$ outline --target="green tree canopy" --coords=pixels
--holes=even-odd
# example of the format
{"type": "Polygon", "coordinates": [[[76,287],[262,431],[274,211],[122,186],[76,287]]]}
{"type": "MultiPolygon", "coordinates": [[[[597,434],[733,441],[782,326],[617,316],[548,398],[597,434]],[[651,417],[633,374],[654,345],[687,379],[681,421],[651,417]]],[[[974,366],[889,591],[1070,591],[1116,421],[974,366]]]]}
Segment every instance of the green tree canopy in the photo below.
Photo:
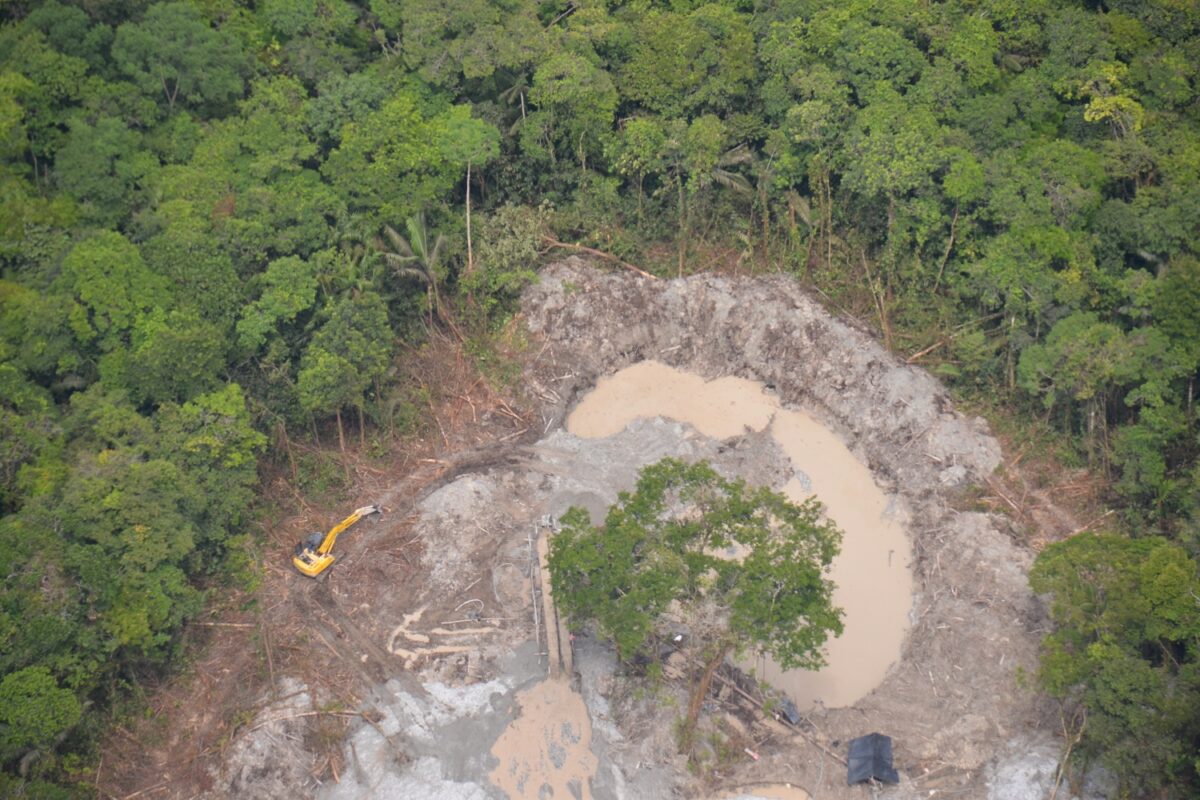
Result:
{"type": "Polygon", "coordinates": [[[531,2],[503,2],[499,0],[371,0],[371,7],[383,23],[385,30],[399,36],[401,53],[407,65],[432,84],[453,88],[463,82],[489,78],[499,69],[517,69],[534,61],[547,45],[550,37],[538,17],[538,5],[531,2]]]}
{"type": "Polygon", "coordinates": [[[86,219],[109,227],[124,221],[134,207],[136,193],[159,166],[158,159],[142,145],[141,137],[118,119],[103,117],[91,124],[80,118],[70,123],[70,131],[58,152],[55,164],[55,172],[59,185],[78,202],[86,219]]]}
{"type": "Polygon", "coordinates": [[[270,263],[260,279],[264,289],[258,299],[244,307],[236,328],[240,346],[252,351],[264,344],[279,326],[290,322],[303,312],[311,308],[316,299],[317,289],[316,269],[313,263],[294,256],[290,256],[270,263]]]}
{"type": "Polygon", "coordinates": [[[331,153],[322,171],[352,209],[378,220],[378,225],[405,218],[441,199],[456,184],[470,157],[459,148],[460,137],[490,128],[486,122],[473,119],[467,106],[444,107],[431,114],[414,91],[401,90],[378,110],[359,121],[349,123],[343,128],[340,146],[331,153]]]}
{"type": "Polygon", "coordinates": [[[239,43],[229,34],[213,28],[192,3],[170,2],[151,5],[141,21],[122,24],[117,30],[112,47],[112,57],[117,66],[149,96],[155,96],[173,112],[177,103],[205,109],[222,109],[241,96],[244,90],[243,81],[248,65],[239,43]]]}
{"type": "Polygon", "coordinates": [[[555,152],[564,157],[571,157],[582,166],[597,158],[610,134],[618,99],[617,91],[608,73],[586,59],[571,53],[560,53],[548,59],[537,68],[529,100],[540,110],[524,123],[527,130],[536,130],[542,139],[537,145],[547,148],[552,158],[555,152]]]}
{"type": "Polygon", "coordinates": [[[1035,591],[1052,596],[1051,612],[1057,629],[1046,638],[1039,679],[1049,694],[1086,707],[1088,720],[1082,730],[1081,754],[1095,757],[1115,772],[1124,791],[1132,794],[1176,790],[1197,786],[1196,742],[1200,739],[1200,602],[1200,571],[1195,560],[1177,545],[1156,537],[1130,539],[1112,534],[1083,533],[1048,547],[1038,560],[1029,578],[1035,591]]]}
{"type": "Polygon", "coordinates": [[[822,648],[829,635],[842,633],[841,612],[833,604],[828,568],[839,548],[841,532],[823,516],[815,498],[796,505],[779,493],[725,479],[704,462],[689,464],[673,458],[643,468],[634,493],[622,493],[601,526],[593,527],[585,509],[573,508],[562,517],[562,529],[551,541],[549,563],[555,600],[576,626],[592,620],[601,636],[613,641],[622,660],[653,650],[654,641],[666,634],[668,608],[677,608],[694,635],[707,645],[708,668],[694,696],[688,719],[692,725],[713,671],[731,649],[750,647],[767,652],[785,668],[818,668],[824,664],[822,648]]]}
{"type": "Polygon", "coordinates": [[[126,238],[110,231],[97,234],[82,241],[73,248],[63,261],[61,281],[74,302],[69,311],[71,327],[79,341],[85,344],[96,342],[102,351],[109,352],[128,344],[128,335],[141,314],[154,307],[170,302],[166,282],[148,269],[139,249],[126,238]]]}
{"type": "Polygon", "coordinates": [[[73,727],[81,719],[82,710],[79,702],[72,691],[60,687],[55,679],[45,667],[29,667],[5,676],[0,682],[0,759],[28,748],[40,749],[51,745],[61,733],[73,727]]]}
{"type": "Polygon", "coordinates": [[[634,48],[621,76],[622,92],[649,109],[670,116],[677,116],[728,111],[746,93],[757,72],[754,56],[753,35],[743,17],[726,5],[708,3],[686,13],[651,11],[636,22],[634,48]]]}

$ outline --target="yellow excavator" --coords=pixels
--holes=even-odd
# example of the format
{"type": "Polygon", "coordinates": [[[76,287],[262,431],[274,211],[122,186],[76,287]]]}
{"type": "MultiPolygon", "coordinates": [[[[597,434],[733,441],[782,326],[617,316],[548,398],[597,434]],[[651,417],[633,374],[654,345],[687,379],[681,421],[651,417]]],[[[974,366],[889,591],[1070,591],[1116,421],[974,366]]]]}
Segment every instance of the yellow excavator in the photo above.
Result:
{"type": "Polygon", "coordinates": [[[297,570],[309,577],[316,577],[333,564],[336,558],[331,552],[339,534],[343,532],[362,518],[382,513],[380,505],[368,505],[357,509],[325,534],[314,532],[296,545],[293,563],[297,570]]]}

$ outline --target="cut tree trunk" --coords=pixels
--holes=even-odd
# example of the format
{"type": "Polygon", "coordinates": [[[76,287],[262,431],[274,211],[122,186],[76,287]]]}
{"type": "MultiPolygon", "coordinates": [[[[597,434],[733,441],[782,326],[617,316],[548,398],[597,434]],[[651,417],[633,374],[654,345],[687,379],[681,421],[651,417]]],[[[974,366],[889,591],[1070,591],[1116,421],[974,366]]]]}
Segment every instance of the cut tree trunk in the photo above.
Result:
{"type": "Polygon", "coordinates": [[[471,215],[471,162],[468,160],[466,168],[466,201],[465,205],[466,219],[467,266],[466,272],[469,276],[474,270],[472,240],[471,215]]]}
{"type": "Polygon", "coordinates": [[[337,425],[339,445],[341,453],[341,459],[347,484],[349,484],[351,477],[348,462],[346,456],[343,421],[340,412],[339,408],[335,413],[337,425]]]}
{"type": "Polygon", "coordinates": [[[711,659],[706,663],[699,680],[690,698],[688,710],[683,730],[682,741],[684,749],[690,749],[692,735],[696,726],[704,700],[708,693],[716,671],[721,665],[732,648],[732,644],[724,643],[719,646],[717,651],[711,659]]]}
{"type": "Polygon", "coordinates": [[[685,193],[682,177],[677,177],[678,189],[678,222],[679,226],[678,239],[678,263],[677,276],[682,278],[686,250],[687,246],[686,227],[686,216],[685,193]]]}
{"type": "Polygon", "coordinates": [[[282,442],[288,458],[293,484],[299,486],[298,472],[294,456],[287,431],[286,426],[282,421],[277,424],[277,436],[282,442]]]}

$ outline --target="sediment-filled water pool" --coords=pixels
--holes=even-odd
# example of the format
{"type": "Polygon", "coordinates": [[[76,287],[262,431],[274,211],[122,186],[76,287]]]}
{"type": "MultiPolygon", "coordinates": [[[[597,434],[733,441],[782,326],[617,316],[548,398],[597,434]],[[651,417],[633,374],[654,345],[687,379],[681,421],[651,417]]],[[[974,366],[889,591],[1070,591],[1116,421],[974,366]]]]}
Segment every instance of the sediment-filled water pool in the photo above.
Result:
{"type": "Polygon", "coordinates": [[[760,383],[731,376],[710,381],[654,361],[643,361],[600,380],[576,407],[566,422],[568,431],[583,438],[602,438],[619,432],[640,417],[664,417],[687,423],[706,436],[723,439],[754,431],[768,431],[791,461],[794,475],[781,489],[798,502],[815,494],[824,505],[827,514],[844,532],[841,552],[832,566],[831,577],[836,585],[833,601],[844,610],[844,634],[826,645],[827,666],[819,671],[783,671],[768,658],[758,658],[746,665],[766,681],[788,693],[802,710],[820,703],[829,708],[851,706],[881,682],[890,666],[899,658],[912,604],[911,545],[891,499],[878,487],[869,470],[834,433],[800,410],[786,408],[760,383]]]}

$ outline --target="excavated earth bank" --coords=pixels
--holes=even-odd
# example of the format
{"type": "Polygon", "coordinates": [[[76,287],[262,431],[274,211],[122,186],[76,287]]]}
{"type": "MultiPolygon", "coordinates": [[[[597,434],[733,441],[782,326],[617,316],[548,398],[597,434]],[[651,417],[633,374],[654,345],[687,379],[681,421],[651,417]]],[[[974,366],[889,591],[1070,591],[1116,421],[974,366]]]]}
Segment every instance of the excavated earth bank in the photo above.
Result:
{"type": "MultiPolygon", "coordinates": [[[[984,482],[1002,455],[982,420],[959,416],[936,380],[890,356],[864,332],[832,317],[788,279],[697,277],[667,282],[596,271],[575,258],[546,268],[523,300],[523,314],[533,337],[523,378],[534,410],[533,430],[501,455],[434,488],[417,504],[411,530],[396,519],[361,543],[381,550],[393,539],[421,539],[421,581],[389,591],[354,584],[346,567],[313,595],[323,608],[339,609],[374,683],[363,708],[370,720],[350,728],[339,784],[300,786],[256,754],[270,748],[253,737],[298,741],[304,737],[258,722],[216,779],[234,795],[249,797],[306,796],[328,797],[502,798],[501,786],[527,797],[628,798],[752,796],[753,787],[788,784],[819,798],[864,798],[873,790],[846,786],[843,757],[848,739],[878,730],[893,737],[901,785],[879,790],[886,797],[1034,798],[1054,775],[1045,765],[1020,762],[1030,748],[1049,748],[1034,694],[1019,685],[1018,671],[1032,671],[1044,616],[1025,579],[1032,556],[1005,532],[1005,519],[953,508],[965,489],[984,482]],[[870,470],[878,487],[904,509],[912,549],[913,603],[902,653],[877,688],[851,707],[815,710],[795,729],[766,718],[727,684],[707,709],[708,725],[755,749],[755,761],[735,749],[702,782],[674,751],[674,725],[686,701],[686,668],[659,690],[641,693],[619,675],[610,650],[585,636],[575,639],[575,685],[585,705],[563,701],[559,688],[546,686],[545,639],[534,620],[538,588],[532,537],[541,518],[581,504],[598,520],[618,491],[631,488],[640,467],[667,455],[710,459],[720,471],[778,487],[792,476],[791,464],[768,434],[751,432],[719,442],[673,420],[638,420],[616,436],[586,441],[564,431],[565,417],[600,378],[647,359],[713,379],[731,375],[764,383],[786,407],[801,409],[833,431],[870,470]]],[[[263,713],[266,721],[287,716],[277,709],[263,713]]]]}
{"type": "MultiPolygon", "coordinates": [[[[1018,686],[1018,670],[1032,671],[1044,613],[1025,581],[1032,555],[1003,532],[1004,520],[953,509],[950,502],[963,488],[982,483],[1000,462],[1000,448],[981,419],[966,419],[954,411],[944,387],[922,370],[902,364],[866,334],[834,318],[787,278],[737,279],[705,276],[664,283],[621,274],[601,274],[571,261],[543,271],[541,282],[527,293],[524,305],[530,329],[545,338],[565,376],[550,386],[569,407],[602,376],[648,358],[710,378],[732,375],[761,382],[774,389],[785,406],[800,408],[834,431],[870,468],[879,487],[906,500],[913,548],[914,596],[911,626],[900,657],[880,686],[852,708],[831,710],[811,718],[823,738],[833,743],[877,730],[895,738],[897,761],[913,790],[973,786],[968,796],[987,796],[980,769],[1012,736],[1036,727],[1038,716],[1033,693],[1018,686]]],[[[781,758],[797,770],[785,776],[818,797],[861,796],[862,788],[846,790],[840,766],[785,753],[781,758]]],[[[761,763],[748,771],[762,775],[761,763]]]]}

